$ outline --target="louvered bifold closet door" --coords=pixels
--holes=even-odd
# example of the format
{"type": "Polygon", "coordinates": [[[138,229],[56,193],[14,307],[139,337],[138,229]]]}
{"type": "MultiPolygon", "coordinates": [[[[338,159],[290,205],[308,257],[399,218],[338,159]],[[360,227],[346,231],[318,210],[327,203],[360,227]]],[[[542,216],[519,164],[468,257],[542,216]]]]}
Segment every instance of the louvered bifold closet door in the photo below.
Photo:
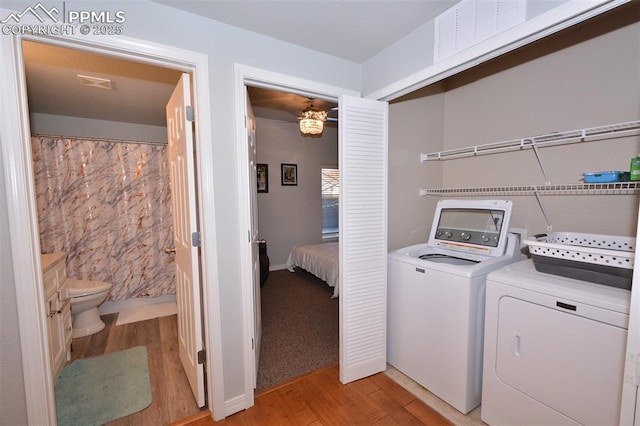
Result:
{"type": "Polygon", "coordinates": [[[340,379],[343,384],[386,370],[387,244],[387,185],[388,103],[343,96],[339,100],[339,120],[340,216],[339,244],[340,250],[340,379]]]}

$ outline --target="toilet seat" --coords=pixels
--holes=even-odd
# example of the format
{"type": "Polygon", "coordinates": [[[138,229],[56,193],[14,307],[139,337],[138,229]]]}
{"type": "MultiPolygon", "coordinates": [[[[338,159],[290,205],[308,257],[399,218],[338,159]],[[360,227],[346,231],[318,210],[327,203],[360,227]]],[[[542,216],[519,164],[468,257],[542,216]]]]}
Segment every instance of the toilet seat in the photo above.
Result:
{"type": "Polygon", "coordinates": [[[108,290],[112,287],[111,283],[96,281],[82,280],[67,278],[68,287],[70,296],[73,298],[90,295],[102,292],[108,290]]]}

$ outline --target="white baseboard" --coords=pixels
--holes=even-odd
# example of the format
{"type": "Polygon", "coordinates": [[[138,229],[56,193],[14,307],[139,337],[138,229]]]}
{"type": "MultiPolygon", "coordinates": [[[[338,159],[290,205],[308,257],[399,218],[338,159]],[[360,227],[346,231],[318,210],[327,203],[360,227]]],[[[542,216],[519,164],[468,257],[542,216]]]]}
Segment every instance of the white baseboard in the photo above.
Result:
{"type": "Polygon", "coordinates": [[[231,415],[246,409],[247,405],[246,399],[244,394],[225,401],[224,406],[224,414],[226,418],[231,415]]]}
{"type": "Polygon", "coordinates": [[[160,303],[175,302],[176,300],[176,294],[172,295],[165,295],[157,297],[150,297],[129,299],[115,302],[109,301],[104,302],[98,309],[100,315],[110,314],[122,311],[151,305],[160,303]]]}
{"type": "Polygon", "coordinates": [[[286,264],[281,264],[283,265],[270,265],[269,270],[270,271],[275,271],[280,270],[287,269],[286,264]]]}

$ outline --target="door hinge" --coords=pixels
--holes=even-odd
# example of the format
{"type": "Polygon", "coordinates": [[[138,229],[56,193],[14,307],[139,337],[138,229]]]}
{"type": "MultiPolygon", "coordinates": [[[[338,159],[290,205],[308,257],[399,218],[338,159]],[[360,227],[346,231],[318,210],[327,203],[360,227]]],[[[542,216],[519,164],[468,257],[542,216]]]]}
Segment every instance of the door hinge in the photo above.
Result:
{"type": "Polygon", "coordinates": [[[252,350],[255,350],[255,342],[253,338],[252,339],[252,350]]]}
{"type": "Polygon", "coordinates": [[[628,352],[627,354],[624,373],[624,380],[625,382],[636,386],[640,386],[640,353],[636,353],[628,352]]]}
{"type": "Polygon", "coordinates": [[[186,108],[186,119],[191,122],[194,122],[195,120],[195,115],[193,107],[189,105],[187,105],[186,108]]]}
{"type": "Polygon", "coordinates": [[[201,245],[201,239],[200,232],[193,232],[192,235],[192,246],[195,247],[200,247],[201,245]]]}
{"type": "Polygon", "coordinates": [[[199,351],[198,350],[197,357],[198,364],[205,364],[206,362],[206,351],[203,349],[199,351]]]}

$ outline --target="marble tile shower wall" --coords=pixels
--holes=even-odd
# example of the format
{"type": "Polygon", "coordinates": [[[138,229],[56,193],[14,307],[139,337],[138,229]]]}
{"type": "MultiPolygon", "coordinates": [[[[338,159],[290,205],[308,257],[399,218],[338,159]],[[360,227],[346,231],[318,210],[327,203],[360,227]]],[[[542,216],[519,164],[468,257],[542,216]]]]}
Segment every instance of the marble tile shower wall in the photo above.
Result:
{"type": "Polygon", "coordinates": [[[67,252],[67,275],[74,278],[109,282],[114,285],[108,300],[117,301],[141,297],[154,297],[175,293],[174,255],[164,254],[164,247],[173,246],[173,231],[169,174],[166,146],[160,145],[77,139],[38,137],[32,137],[32,143],[36,196],[39,220],[41,249],[44,253],[67,252]]]}

